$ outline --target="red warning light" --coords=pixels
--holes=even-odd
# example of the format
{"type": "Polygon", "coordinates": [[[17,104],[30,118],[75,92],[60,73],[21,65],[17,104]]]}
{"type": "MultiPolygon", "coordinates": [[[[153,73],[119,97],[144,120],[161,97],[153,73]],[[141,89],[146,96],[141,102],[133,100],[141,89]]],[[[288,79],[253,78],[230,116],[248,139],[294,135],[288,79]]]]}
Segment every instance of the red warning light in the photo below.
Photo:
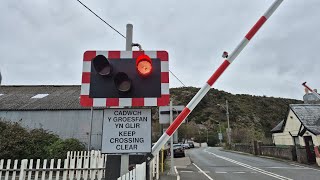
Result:
{"type": "Polygon", "coordinates": [[[145,77],[149,76],[152,72],[152,61],[149,56],[145,55],[140,55],[136,60],[136,68],[138,72],[141,76],[145,77]]]}

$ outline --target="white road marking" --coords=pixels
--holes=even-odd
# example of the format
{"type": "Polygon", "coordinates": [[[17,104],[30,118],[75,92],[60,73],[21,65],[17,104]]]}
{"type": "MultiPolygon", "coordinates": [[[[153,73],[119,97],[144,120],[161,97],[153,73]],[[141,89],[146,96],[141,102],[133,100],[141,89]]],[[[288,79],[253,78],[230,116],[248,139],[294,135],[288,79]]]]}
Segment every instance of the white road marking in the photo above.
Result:
{"type": "Polygon", "coordinates": [[[187,168],[187,166],[175,166],[178,168],[187,168]]]}
{"type": "Polygon", "coordinates": [[[290,165],[298,167],[312,170],[319,171],[320,171],[319,169],[316,169],[308,167],[295,164],[290,164],[290,165]]]}
{"type": "Polygon", "coordinates": [[[246,172],[244,172],[231,172],[237,174],[242,174],[246,172]]]}
{"type": "Polygon", "coordinates": [[[177,180],[180,180],[180,176],[177,170],[177,167],[175,166],[174,165],[174,169],[177,176],[177,180]]]}
{"type": "Polygon", "coordinates": [[[224,174],[228,172],[223,172],[217,171],[214,173],[219,174],[221,174],[219,173],[224,174]]]}
{"type": "Polygon", "coordinates": [[[194,163],[192,163],[196,168],[210,180],[215,180],[212,178],[208,175],[194,163]]]}
{"type": "Polygon", "coordinates": [[[299,169],[304,170],[309,168],[301,167],[264,167],[262,168],[273,169],[299,169]]]}
{"type": "Polygon", "coordinates": [[[180,171],[180,173],[192,173],[194,171],[180,171]]]}
{"type": "Polygon", "coordinates": [[[290,165],[298,167],[305,167],[300,165],[295,164],[290,164],[290,165]]]}
{"type": "MultiPolygon", "coordinates": [[[[210,171],[204,171],[203,172],[207,173],[210,173],[210,171]]],[[[199,173],[203,173],[202,172],[202,171],[198,171],[199,173]]]]}
{"type": "Polygon", "coordinates": [[[255,167],[239,162],[232,159],[221,156],[211,152],[207,151],[207,149],[204,150],[204,151],[212,155],[225,160],[241,166],[258,172],[281,180],[293,180],[293,179],[279,175],[268,171],[263,170],[259,168],[255,167]]]}

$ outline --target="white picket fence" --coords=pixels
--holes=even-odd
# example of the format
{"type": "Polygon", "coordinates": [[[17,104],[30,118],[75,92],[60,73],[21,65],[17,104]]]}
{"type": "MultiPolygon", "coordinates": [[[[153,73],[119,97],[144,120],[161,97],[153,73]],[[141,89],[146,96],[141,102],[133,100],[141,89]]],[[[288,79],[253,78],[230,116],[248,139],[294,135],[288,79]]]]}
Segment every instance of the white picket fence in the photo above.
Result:
{"type": "MultiPolygon", "coordinates": [[[[127,173],[118,178],[118,180],[146,180],[146,169],[147,167],[145,162],[141,164],[137,164],[135,168],[127,173]]],[[[154,179],[159,180],[159,163],[160,165],[159,156],[159,152],[153,159],[150,163],[150,167],[149,165],[150,171],[151,179],[154,179]]]]}
{"type": "Polygon", "coordinates": [[[135,168],[126,174],[125,174],[117,179],[120,180],[146,180],[146,164],[145,162],[141,164],[137,164],[135,168]]]}
{"type": "MultiPolygon", "coordinates": [[[[85,151],[79,151],[75,152],[68,152],[65,160],[58,159],[58,160],[50,159],[52,160],[44,159],[42,162],[39,158],[35,161],[32,159],[15,160],[13,161],[9,159],[8,160],[0,159],[0,180],[17,180],[15,179],[24,180],[38,180],[39,178],[42,180],[75,180],[91,180],[95,179],[100,180],[104,177],[105,173],[105,168],[107,157],[107,155],[103,154],[99,151],[93,151],[89,152],[85,151]]],[[[146,162],[137,165],[134,169],[128,173],[118,178],[118,180],[146,180],[146,162]]],[[[152,179],[159,180],[159,154],[150,162],[150,171],[152,179]]]]}
{"type": "Polygon", "coordinates": [[[157,154],[150,163],[150,167],[151,171],[150,170],[152,178],[152,179],[159,180],[160,172],[160,164],[159,151],[157,154]]]}
{"type": "Polygon", "coordinates": [[[13,165],[11,159],[5,160],[0,160],[0,180],[3,180],[2,175],[4,175],[4,180],[13,180],[17,179],[22,180],[28,179],[29,180],[37,180],[41,177],[41,180],[51,180],[55,179],[70,180],[76,179],[77,180],[84,179],[82,180],[92,179],[96,179],[100,180],[103,178],[105,169],[104,169],[106,161],[107,155],[102,155],[100,151],[94,151],[88,152],[84,151],[80,152],[68,152],[67,159],[63,160],[59,159],[57,161],[53,159],[49,160],[45,159],[41,162],[38,158],[35,163],[33,159],[14,160],[13,165]]]}

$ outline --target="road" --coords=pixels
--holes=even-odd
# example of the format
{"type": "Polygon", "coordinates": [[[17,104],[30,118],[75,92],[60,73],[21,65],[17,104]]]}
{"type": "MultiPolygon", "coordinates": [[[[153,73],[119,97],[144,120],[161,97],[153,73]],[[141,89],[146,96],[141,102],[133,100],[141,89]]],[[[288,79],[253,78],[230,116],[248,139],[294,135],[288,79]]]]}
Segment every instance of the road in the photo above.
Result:
{"type": "Polygon", "coordinates": [[[295,163],[285,162],[264,158],[252,156],[229,152],[222,151],[218,148],[196,148],[187,150],[187,156],[190,156],[191,162],[185,166],[175,166],[178,172],[181,180],[252,180],[257,180],[255,179],[264,180],[274,179],[287,180],[320,180],[320,168],[303,165],[295,163]]]}

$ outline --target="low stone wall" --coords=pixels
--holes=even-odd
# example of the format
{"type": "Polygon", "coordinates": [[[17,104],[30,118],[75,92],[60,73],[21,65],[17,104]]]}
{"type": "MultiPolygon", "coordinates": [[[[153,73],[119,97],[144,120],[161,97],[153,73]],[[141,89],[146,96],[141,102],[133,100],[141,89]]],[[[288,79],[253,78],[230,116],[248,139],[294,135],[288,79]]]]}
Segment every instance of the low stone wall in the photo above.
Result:
{"type": "MultiPolygon", "coordinates": [[[[295,160],[294,157],[294,156],[295,151],[294,146],[287,146],[283,147],[273,146],[267,145],[269,146],[265,146],[261,143],[253,142],[255,143],[249,144],[234,144],[231,149],[235,151],[238,151],[252,154],[257,155],[269,156],[274,157],[291,160],[295,160]]],[[[303,153],[302,150],[301,153],[303,153]]]]}
{"type": "Polygon", "coordinates": [[[253,145],[249,144],[235,144],[231,146],[232,150],[237,151],[248,153],[252,154],[253,152],[253,145]]]}
{"type": "Polygon", "coordinates": [[[267,156],[275,157],[290,160],[294,160],[293,155],[294,147],[292,146],[285,147],[269,146],[260,146],[260,155],[267,156]]]}
{"type": "MultiPolygon", "coordinates": [[[[248,153],[256,155],[260,155],[285,159],[299,162],[300,163],[308,164],[308,159],[305,147],[285,146],[279,146],[267,145],[269,146],[264,145],[260,142],[254,142],[251,144],[233,144],[231,147],[232,150],[237,151],[248,153]]],[[[315,147],[316,161],[319,166],[320,166],[320,153],[318,147],[315,147]]]]}
{"type": "Polygon", "coordinates": [[[297,147],[296,149],[297,157],[297,161],[300,163],[308,164],[308,159],[305,147],[297,147]]]}

